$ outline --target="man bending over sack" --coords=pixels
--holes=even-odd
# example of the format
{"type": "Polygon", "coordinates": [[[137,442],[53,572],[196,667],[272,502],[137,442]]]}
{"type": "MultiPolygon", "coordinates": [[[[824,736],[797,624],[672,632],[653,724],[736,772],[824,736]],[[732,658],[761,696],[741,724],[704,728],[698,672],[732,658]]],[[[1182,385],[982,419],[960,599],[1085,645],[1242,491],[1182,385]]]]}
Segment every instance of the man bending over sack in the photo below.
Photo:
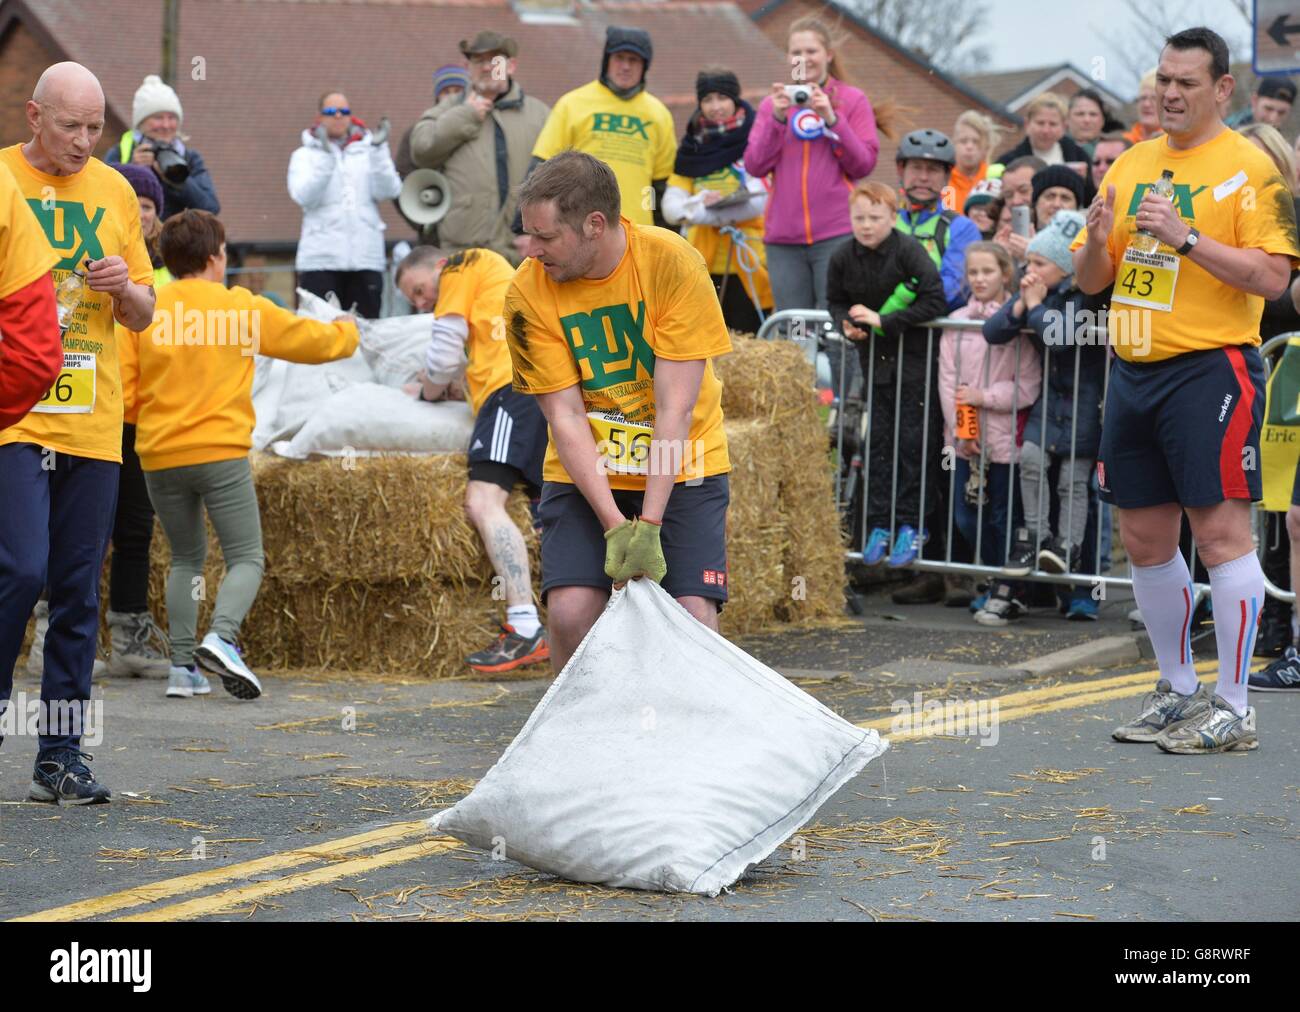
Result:
{"type": "Polygon", "coordinates": [[[550,428],[541,502],[543,597],[549,612],[552,663],[559,672],[605,608],[612,584],[645,575],[658,582],[696,618],[716,631],[719,609],[728,596],[725,538],[729,461],[721,407],[721,384],[708,361],[732,348],[704,258],[684,238],[670,230],[635,224],[620,215],[620,189],[610,166],[585,153],[565,151],[541,163],[521,186],[520,204],[529,257],[518,270],[504,300],[515,391],[535,395],[550,428]]]}
{"type": "Polygon", "coordinates": [[[534,604],[527,549],[521,532],[507,512],[508,497],[517,484],[540,490],[547,436],[546,423],[534,399],[511,389],[511,361],[504,334],[503,303],[515,269],[500,254],[485,248],[472,248],[450,256],[430,245],[414,248],[397,268],[396,285],[419,312],[434,312],[433,333],[417,395],[428,402],[446,398],[458,377],[466,354],[465,380],[475,419],[468,455],[469,471],[465,505],[469,518],[479,532],[507,600],[507,620],[495,642],[465,659],[475,670],[490,672],[507,671],[549,658],[547,637],[534,604]]]}

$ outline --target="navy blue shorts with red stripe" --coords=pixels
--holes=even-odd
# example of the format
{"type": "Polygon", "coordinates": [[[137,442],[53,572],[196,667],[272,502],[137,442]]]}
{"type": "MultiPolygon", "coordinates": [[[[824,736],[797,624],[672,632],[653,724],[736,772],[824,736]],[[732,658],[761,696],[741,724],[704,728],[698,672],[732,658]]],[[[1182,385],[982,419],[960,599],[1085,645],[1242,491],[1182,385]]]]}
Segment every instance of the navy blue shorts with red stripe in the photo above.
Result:
{"type": "Polygon", "coordinates": [[[1131,362],[1119,359],[1112,361],[1097,467],[1102,499],[1130,510],[1174,502],[1192,508],[1209,506],[1228,499],[1261,500],[1260,436],[1265,404],[1265,368],[1257,347],[1245,345],[1191,352],[1157,362],[1131,362]]]}

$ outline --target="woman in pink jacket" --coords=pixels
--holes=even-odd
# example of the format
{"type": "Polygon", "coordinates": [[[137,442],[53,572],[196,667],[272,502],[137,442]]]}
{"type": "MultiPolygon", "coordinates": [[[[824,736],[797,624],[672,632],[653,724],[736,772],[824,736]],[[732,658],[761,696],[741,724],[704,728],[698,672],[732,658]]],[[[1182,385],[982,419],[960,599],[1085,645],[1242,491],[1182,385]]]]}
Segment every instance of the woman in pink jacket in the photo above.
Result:
{"type": "Polygon", "coordinates": [[[762,101],[744,155],[745,170],[755,177],[773,176],[773,186],[766,210],[764,240],[776,309],[826,308],[826,267],[832,252],[851,232],[847,197],[857,181],[871,174],[878,156],[877,117],[865,93],[845,83],[831,47],[830,30],[816,18],[802,18],[791,24],[787,45],[793,84],[773,83],[772,94],[762,101]]]}
{"type": "MultiPolygon", "coordinates": [[[[1006,560],[1008,530],[1021,523],[1019,495],[1012,497],[1018,483],[1012,481],[1012,464],[1017,458],[1017,415],[1034,404],[1040,394],[1042,371],[1038,351],[1024,334],[1005,345],[989,346],[980,330],[946,329],[941,337],[939,357],[939,389],[946,445],[955,448],[954,521],[974,551],[978,533],[980,558],[985,565],[1001,567],[1006,560]],[[958,402],[975,412],[979,434],[976,438],[963,438],[956,415],[958,402]],[[980,498],[984,499],[981,528],[978,511],[980,498]],[[983,460],[983,481],[979,478],[983,460]]],[[[966,250],[966,280],[972,294],[967,304],[949,315],[958,319],[985,320],[993,316],[1009,298],[1014,267],[1008,251],[992,241],[973,242],[966,250]]]]}

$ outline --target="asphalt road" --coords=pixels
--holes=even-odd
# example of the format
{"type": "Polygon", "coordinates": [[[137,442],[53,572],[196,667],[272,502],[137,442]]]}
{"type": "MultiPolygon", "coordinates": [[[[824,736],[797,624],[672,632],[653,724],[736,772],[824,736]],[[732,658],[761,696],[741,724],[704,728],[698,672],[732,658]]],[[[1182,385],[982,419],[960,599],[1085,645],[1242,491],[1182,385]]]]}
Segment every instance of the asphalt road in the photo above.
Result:
{"type": "Polygon", "coordinates": [[[0,751],[0,917],[289,920],[474,919],[1218,920],[1300,919],[1300,694],[1256,695],[1262,746],[1252,754],[1184,758],[1110,740],[1110,729],[1133,712],[1154,679],[1149,663],[1030,679],[1014,667],[1034,654],[1121,627],[1117,618],[1082,629],[1048,614],[1007,630],[981,630],[959,613],[913,610],[899,622],[882,603],[858,627],[753,639],[745,644],[848,719],[880,728],[894,746],[836,794],[799,834],[718,899],[621,891],[564,882],[428,834],[419,820],[467,793],[515,735],[550,683],[545,679],[364,684],[318,676],[267,676],[268,694],[256,703],[240,703],[216,689],[208,699],[165,700],[159,682],[109,681],[102,685],[106,734],[93,767],[116,794],[112,805],[70,810],[23,801],[35,742],[11,736],[0,751]],[[923,726],[895,734],[890,704],[920,691],[929,698],[974,699],[997,705],[996,744],[923,726]]]}

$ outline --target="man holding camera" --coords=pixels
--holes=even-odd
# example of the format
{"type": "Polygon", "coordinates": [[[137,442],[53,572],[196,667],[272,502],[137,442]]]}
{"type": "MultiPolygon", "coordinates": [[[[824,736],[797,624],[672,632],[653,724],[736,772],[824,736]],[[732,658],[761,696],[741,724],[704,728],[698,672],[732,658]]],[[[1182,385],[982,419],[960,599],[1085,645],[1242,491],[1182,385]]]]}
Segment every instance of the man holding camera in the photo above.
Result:
{"type": "Polygon", "coordinates": [[[459,101],[442,102],[427,110],[411,131],[411,157],[416,166],[438,169],[447,176],[453,204],[438,226],[439,246],[449,254],[479,247],[490,248],[517,266],[523,257],[516,249],[511,224],[516,214],[516,193],[528,167],[533,148],[550,112],[548,105],[525,93],[515,79],[517,46],[515,39],[490,31],[481,31],[471,40],[462,40],[459,47],[468,64],[470,88],[459,101]]]}
{"type": "Polygon", "coordinates": [[[195,208],[219,215],[220,206],[212,179],[199,152],[187,146],[179,132],[183,116],[182,108],[176,92],[156,75],[147,75],[133,99],[133,129],[123,135],[119,144],[108,151],[106,161],[111,164],[138,164],[150,167],[158,176],[164,188],[164,205],[158,208],[159,215],[164,220],[186,209],[195,208]]]}

